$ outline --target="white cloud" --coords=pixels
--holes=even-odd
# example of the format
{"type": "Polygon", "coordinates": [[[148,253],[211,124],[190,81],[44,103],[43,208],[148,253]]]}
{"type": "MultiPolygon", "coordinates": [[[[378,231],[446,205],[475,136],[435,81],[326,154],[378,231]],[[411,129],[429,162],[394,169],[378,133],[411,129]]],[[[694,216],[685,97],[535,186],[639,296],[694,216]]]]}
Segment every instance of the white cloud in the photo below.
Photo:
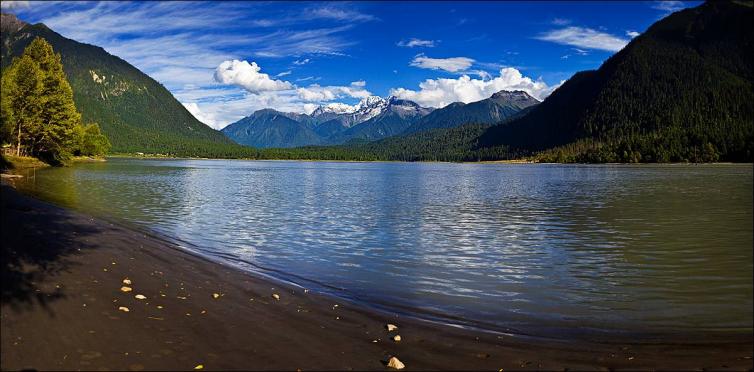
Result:
{"type": "Polygon", "coordinates": [[[536,39],[567,45],[590,49],[595,49],[616,52],[623,48],[628,42],[628,40],[606,33],[587,28],[573,26],[560,29],[548,31],[537,36],[536,39]]]}
{"type": "Polygon", "coordinates": [[[336,99],[345,97],[358,98],[365,98],[371,95],[371,94],[368,90],[364,89],[364,85],[338,86],[321,86],[317,84],[313,84],[309,86],[296,89],[299,98],[308,102],[314,102],[331,101],[336,99]]]}
{"type": "Polygon", "coordinates": [[[550,22],[555,25],[562,26],[567,25],[571,23],[571,20],[563,18],[555,18],[550,22]]]}
{"type": "MultiPolygon", "coordinates": [[[[334,56],[345,55],[346,48],[358,43],[348,32],[356,22],[343,17],[350,10],[359,20],[366,20],[370,16],[349,8],[343,12],[313,11],[322,6],[279,8],[276,4],[247,2],[107,2],[70,2],[33,2],[27,12],[66,37],[103,47],[109,52],[122,58],[159,81],[173,92],[185,84],[188,76],[201,77],[195,84],[213,85],[212,72],[221,62],[249,55],[272,58],[295,56],[299,58],[319,54],[334,56]],[[254,17],[247,16],[250,12],[257,14],[274,14],[276,20],[285,20],[287,27],[278,29],[259,28],[254,17]],[[326,27],[310,20],[324,18],[330,19],[326,27]],[[245,33],[240,33],[228,28],[228,23],[245,29],[245,33]],[[124,36],[129,42],[123,42],[124,36]]],[[[326,7],[338,10],[339,5],[326,7]]],[[[5,9],[7,2],[1,1],[5,9]]]]}
{"type": "Polygon", "coordinates": [[[28,8],[30,4],[29,1],[9,1],[3,0],[0,4],[0,8],[7,10],[19,9],[24,8],[28,8]]]}
{"type": "Polygon", "coordinates": [[[367,83],[363,80],[359,80],[361,81],[355,81],[350,83],[351,86],[360,87],[364,87],[366,84],[367,83]]]}
{"type": "Polygon", "coordinates": [[[439,41],[431,40],[425,40],[414,38],[412,38],[407,41],[403,40],[402,40],[397,43],[398,46],[403,47],[407,47],[411,48],[416,47],[434,47],[436,42],[440,42],[439,41]]]}
{"type": "Polygon", "coordinates": [[[499,76],[489,80],[473,79],[466,74],[456,79],[441,78],[435,79],[428,79],[418,85],[421,89],[417,91],[403,88],[392,89],[390,94],[400,98],[411,100],[421,105],[431,107],[442,107],[454,102],[473,102],[488,98],[493,94],[502,90],[522,90],[534,97],[541,100],[548,96],[551,92],[561,84],[550,86],[540,79],[536,81],[528,77],[523,76],[516,68],[507,67],[500,70],[499,76]]]}
{"type": "Polygon", "coordinates": [[[293,85],[289,82],[271,79],[267,74],[260,72],[261,68],[254,61],[250,64],[246,61],[233,60],[223,62],[217,67],[214,77],[217,82],[228,85],[236,85],[245,89],[251,93],[258,93],[268,91],[275,91],[292,89],[293,85]]]}
{"type": "Polygon", "coordinates": [[[276,74],[275,77],[281,77],[289,75],[293,72],[289,70],[287,71],[286,71],[276,74]]]}
{"type": "Polygon", "coordinates": [[[630,38],[634,38],[640,35],[640,33],[635,31],[628,30],[627,32],[626,30],[626,35],[630,37],[630,38]]]}
{"type": "Polygon", "coordinates": [[[185,108],[198,120],[203,123],[208,125],[213,128],[219,129],[217,123],[213,114],[209,114],[202,112],[197,103],[192,102],[192,103],[182,103],[185,108]]]}
{"type": "Polygon", "coordinates": [[[433,58],[427,57],[423,54],[419,54],[411,61],[410,65],[416,67],[428,69],[442,70],[450,72],[454,72],[463,71],[469,68],[475,61],[473,59],[465,57],[437,58],[433,58]]]}
{"type": "Polygon", "coordinates": [[[660,10],[666,13],[671,13],[685,8],[687,6],[681,1],[656,1],[652,3],[652,9],[660,10]]]}
{"type": "Polygon", "coordinates": [[[317,19],[329,19],[343,21],[356,21],[360,22],[377,20],[377,18],[371,15],[362,13],[349,9],[332,5],[328,6],[310,9],[305,12],[307,16],[317,19]]]}
{"type": "Polygon", "coordinates": [[[295,65],[303,65],[308,64],[311,60],[308,58],[304,58],[306,59],[296,60],[292,63],[295,65]]]}

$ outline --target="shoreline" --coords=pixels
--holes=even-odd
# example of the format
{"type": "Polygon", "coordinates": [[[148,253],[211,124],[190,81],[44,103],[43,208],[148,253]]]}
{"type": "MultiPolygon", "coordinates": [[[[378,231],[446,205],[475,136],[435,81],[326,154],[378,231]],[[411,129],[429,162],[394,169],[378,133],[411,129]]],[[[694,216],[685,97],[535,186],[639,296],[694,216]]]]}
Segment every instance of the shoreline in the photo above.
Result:
{"type": "Polygon", "coordinates": [[[539,162],[525,159],[507,160],[462,161],[455,162],[451,161],[414,161],[392,160],[339,160],[335,159],[331,160],[323,159],[266,159],[244,158],[215,158],[193,157],[153,156],[142,156],[131,154],[113,154],[104,156],[105,162],[107,158],[126,159],[163,160],[202,160],[235,161],[287,162],[285,161],[298,162],[329,163],[418,163],[460,164],[494,164],[517,165],[579,165],[583,166],[588,165],[633,166],[660,165],[754,165],[754,163],[748,162],[709,162],[705,163],[683,162],[649,163],[645,162],[633,163],[571,163],[539,162]]]}
{"type": "Polygon", "coordinates": [[[410,369],[561,369],[642,368],[686,369],[711,368],[752,369],[752,335],[726,341],[692,340],[688,343],[596,343],[579,340],[542,339],[465,329],[374,309],[264,277],[186,251],[168,238],[95,218],[22,195],[5,184],[2,188],[2,224],[3,262],[10,266],[3,267],[1,369],[74,369],[191,369],[200,364],[206,369],[337,369],[384,370],[388,356],[396,356],[410,369]],[[396,324],[403,341],[394,343],[384,328],[387,323],[396,324]],[[119,291],[125,277],[132,281],[132,293],[119,291]],[[134,294],[144,294],[146,300],[134,300],[134,294]],[[118,311],[119,306],[129,307],[129,312],[118,311]]]}

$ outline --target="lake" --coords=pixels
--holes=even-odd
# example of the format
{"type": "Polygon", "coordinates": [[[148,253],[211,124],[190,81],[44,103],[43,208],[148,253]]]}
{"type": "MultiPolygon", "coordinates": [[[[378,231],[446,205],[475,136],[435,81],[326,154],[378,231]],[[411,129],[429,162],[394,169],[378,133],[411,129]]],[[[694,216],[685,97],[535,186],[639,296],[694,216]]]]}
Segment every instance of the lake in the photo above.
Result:
{"type": "Polygon", "coordinates": [[[18,187],[36,196],[89,213],[105,215],[157,231],[210,258],[370,306],[439,321],[506,332],[539,335],[565,334],[574,336],[708,332],[752,332],[752,165],[592,165],[381,163],[211,160],[158,160],[113,158],[105,162],[31,171],[18,187]]]}

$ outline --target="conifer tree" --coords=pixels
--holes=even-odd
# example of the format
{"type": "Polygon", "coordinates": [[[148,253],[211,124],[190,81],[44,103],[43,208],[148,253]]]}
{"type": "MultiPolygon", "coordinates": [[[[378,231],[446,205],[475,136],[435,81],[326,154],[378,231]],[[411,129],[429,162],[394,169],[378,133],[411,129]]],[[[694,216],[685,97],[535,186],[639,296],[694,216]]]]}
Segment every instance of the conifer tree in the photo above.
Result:
{"type": "Polygon", "coordinates": [[[30,142],[33,133],[38,125],[41,105],[42,82],[43,76],[37,64],[29,56],[25,55],[16,60],[10,68],[3,75],[3,111],[8,111],[3,116],[3,125],[9,127],[12,135],[12,139],[16,144],[17,157],[21,155],[21,149],[30,142]]]}
{"type": "Polygon", "coordinates": [[[60,55],[54,52],[51,45],[41,38],[37,38],[26,48],[24,53],[37,63],[43,76],[42,83],[42,91],[41,108],[39,114],[39,124],[32,140],[36,154],[42,159],[58,163],[70,156],[70,149],[72,144],[75,126],[80,124],[81,116],[76,109],[73,99],[73,92],[64,74],[60,55]]]}

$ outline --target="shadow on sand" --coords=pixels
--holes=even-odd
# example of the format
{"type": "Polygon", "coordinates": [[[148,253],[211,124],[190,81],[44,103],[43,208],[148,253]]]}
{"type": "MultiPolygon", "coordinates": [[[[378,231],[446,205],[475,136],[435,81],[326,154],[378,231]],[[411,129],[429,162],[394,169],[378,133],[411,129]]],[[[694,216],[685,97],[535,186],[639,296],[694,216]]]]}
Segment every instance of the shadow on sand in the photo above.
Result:
{"type": "Polygon", "coordinates": [[[77,224],[61,210],[21,195],[9,185],[0,185],[0,248],[2,261],[1,278],[2,287],[1,300],[3,305],[9,305],[16,311],[30,310],[35,306],[40,306],[50,312],[48,303],[66,297],[63,289],[53,283],[44,279],[62,271],[69,271],[74,264],[70,259],[71,255],[94,246],[85,242],[82,238],[97,231],[94,227],[77,224]]]}

